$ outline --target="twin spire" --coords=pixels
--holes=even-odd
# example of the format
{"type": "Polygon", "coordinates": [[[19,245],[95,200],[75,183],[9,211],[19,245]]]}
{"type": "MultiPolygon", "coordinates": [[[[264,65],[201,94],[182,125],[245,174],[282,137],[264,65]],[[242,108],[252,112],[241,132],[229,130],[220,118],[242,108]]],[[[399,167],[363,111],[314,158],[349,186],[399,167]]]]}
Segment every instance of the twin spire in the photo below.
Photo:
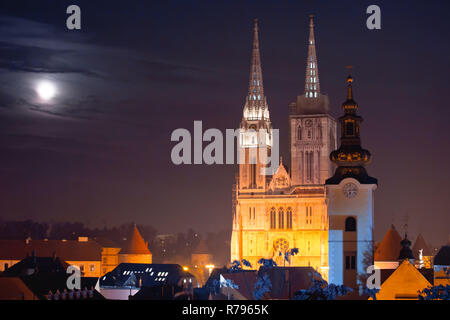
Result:
{"type": "Polygon", "coordinates": [[[244,118],[247,120],[269,120],[269,114],[267,102],[264,93],[262,73],[260,53],[259,45],[258,24],[257,19],[254,19],[254,37],[253,42],[251,64],[248,95],[244,109],[244,118]]]}
{"type": "MultiPolygon", "coordinates": [[[[264,92],[260,52],[259,41],[258,20],[254,18],[254,34],[250,72],[248,93],[244,110],[244,120],[270,120],[268,106],[264,92]]],[[[320,92],[320,86],[315,42],[314,31],[314,15],[310,14],[309,29],[308,49],[306,70],[305,83],[305,98],[319,98],[320,92]]]]}
{"type": "Polygon", "coordinates": [[[314,20],[313,22],[314,15],[311,14],[309,17],[310,18],[309,27],[308,52],[307,57],[307,63],[305,81],[305,96],[308,98],[315,98],[319,97],[320,91],[320,86],[318,70],[316,50],[315,46],[314,27],[314,20]]]}

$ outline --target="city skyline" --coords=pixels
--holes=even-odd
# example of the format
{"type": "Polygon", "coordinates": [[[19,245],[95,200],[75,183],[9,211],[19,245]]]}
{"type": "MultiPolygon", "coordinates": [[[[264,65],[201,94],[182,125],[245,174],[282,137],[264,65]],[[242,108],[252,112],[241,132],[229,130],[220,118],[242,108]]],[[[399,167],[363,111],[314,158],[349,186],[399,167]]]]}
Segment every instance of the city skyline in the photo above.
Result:
{"type": "Polygon", "coordinates": [[[64,31],[64,4],[47,9],[45,0],[41,6],[20,11],[14,4],[2,4],[0,19],[5,28],[0,37],[0,123],[0,182],[0,189],[3,195],[0,218],[4,220],[80,221],[93,226],[116,225],[130,220],[151,225],[163,232],[184,230],[188,227],[205,231],[231,228],[231,187],[237,166],[174,166],[170,160],[170,133],[177,128],[193,129],[193,120],[202,120],[205,128],[237,128],[247,90],[253,19],[258,17],[265,88],[274,128],[280,128],[281,156],[288,161],[288,104],[304,90],[304,73],[306,61],[307,15],[314,12],[316,18],[316,37],[320,67],[321,90],[330,96],[330,108],[332,116],[340,115],[345,96],[346,65],[353,65],[354,89],[364,123],[361,143],[369,148],[374,158],[368,170],[380,180],[375,195],[375,239],[379,241],[393,222],[402,233],[402,226],[407,223],[411,240],[420,232],[431,243],[439,245],[448,241],[449,207],[447,202],[449,170],[447,166],[449,127],[444,123],[449,113],[443,94],[449,83],[447,78],[449,45],[439,33],[449,29],[442,13],[449,4],[436,1],[428,5],[430,16],[420,14],[421,4],[414,2],[408,7],[381,1],[383,24],[381,30],[371,31],[365,27],[365,4],[352,5],[351,10],[344,11],[346,0],[338,5],[289,6],[272,10],[270,3],[262,3],[257,10],[249,10],[250,4],[233,4],[235,11],[217,4],[202,4],[203,11],[191,3],[176,8],[140,4],[120,14],[116,3],[114,10],[102,9],[100,4],[79,3],[86,17],[81,32],[64,31]],[[56,83],[57,91],[53,103],[43,103],[36,98],[35,85],[42,79],[56,83]],[[118,18],[117,25],[110,25],[108,18],[118,18]],[[166,22],[161,16],[162,12],[170,16],[166,22]],[[121,25],[128,17],[134,21],[121,25]],[[130,29],[139,30],[142,34],[131,33],[130,29]]]}

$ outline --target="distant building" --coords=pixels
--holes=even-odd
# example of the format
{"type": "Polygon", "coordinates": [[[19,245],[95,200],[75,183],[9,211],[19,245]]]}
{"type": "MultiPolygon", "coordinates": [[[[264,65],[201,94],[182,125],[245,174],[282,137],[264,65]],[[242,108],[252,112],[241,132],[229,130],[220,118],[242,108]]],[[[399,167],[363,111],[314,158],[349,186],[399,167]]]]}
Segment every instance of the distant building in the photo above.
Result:
{"type": "Polygon", "coordinates": [[[205,284],[205,283],[209,276],[209,270],[207,266],[211,267],[213,263],[213,258],[207,246],[205,240],[201,239],[196,247],[191,254],[191,272],[195,275],[197,279],[201,284],[201,285],[205,284]]]}
{"type": "Polygon", "coordinates": [[[99,277],[102,273],[102,255],[103,247],[97,242],[84,237],[80,237],[78,241],[76,240],[0,240],[0,271],[4,271],[11,267],[26,257],[34,254],[38,257],[49,257],[56,256],[68,264],[77,266],[85,277],[99,277]]]}
{"type": "Polygon", "coordinates": [[[17,277],[0,277],[0,300],[37,300],[37,297],[35,295],[22,280],[21,278],[17,277]]]}
{"type": "Polygon", "coordinates": [[[260,267],[258,271],[254,270],[248,270],[236,272],[224,272],[220,273],[219,280],[220,292],[210,298],[217,300],[221,299],[240,300],[254,300],[254,288],[258,278],[267,274],[271,284],[271,289],[263,297],[263,299],[280,299],[284,300],[293,298],[296,292],[303,289],[308,289],[313,285],[312,278],[315,274],[320,280],[320,275],[318,275],[312,267],[278,267],[272,268],[264,267],[260,267]],[[230,279],[238,288],[231,288],[223,284],[230,279]]]}
{"type": "Polygon", "coordinates": [[[99,276],[111,271],[119,264],[119,259],[118,255],[121,249],[119,245],[112,241],[108,239],[104,238],[96,238],[95,240],[100,244],[102,248],[101,259],[101,273],[99,276]]]}
{"type": "Polygon", "coordinates": [[[80,289],[69,289],[67,285],[67,280],[70,275],[66,272],[69,265],[56,256],[48,257],[38,257],[33,254],[15,264],[2,273],[0,277],[0,300],[71,300],[94,299],[104,299],[95,289],[96,278],[90,278],[82,277],[80,280],[80,289]]]}
{"type": "Polygon", "coordinates": [[[427,244],[421,233],[419,233],[412,249],[413,254],[416,261],[416,266],[420,268],[424,267],[425,268],[432,268],[432,264],[433,255],[431,250],[427,244]]]}
{"type": "Polygon", "coordinates": [[[152,264],[152,255],[148,247],[148,243],[145,242],[140,233],[136,225],[134,225],[130,231],[129,235],[125,244],[119,253],[118,258],[118,263],[139,263],[152,264]]]}
{"type": "Polygon", "coordinates": [[[449,245],[445,246],[442,246],[434,258],[434,286],[441,285],[450,285],[450,246],[449,245]]]}
{"type": "Polygon", "coordinates": [[[405,259],[395,271],[383,282],[379,291],[375,297],[379,300],[418,300],[419,291],[420,291],[432,285],[431,284],[408,259],[405,259]]]}
{"type": "Polygon", "coordinates": [[[120,263],[114,270],[99,278],[98,285],[99,291],[106,299],[121,300],[128,300],[131,296],[135,296],[141,289],[146,288],[143,292],[136,297],[143,300],[147,295],[147,299],[167,298],[173,299],[180,295],[192,295],[193,288],[198,286],[196,279],[192,274],[183,270],[182,266],[175,264],[153,264],[131,263],[120,263]]]}
{"type": "Polygon", "coordinates": [[[152,263],[152,256],[147,244],[142,237],[135,224],[130,230],[129,236],[124,244],[119,245],[108,239],[102,238],[90,239],[87,237],[79,237],[78,240],[33,240],[29,239],[23,240],[0,240],[0,272],[6,270],[34,252],[37,257],[46,257],[57,256],[68,264],[77,266],[84,277],[99,277],[104,274],[111,271],[120,263],[152,263]]]}
{"type": "Polygon", "coordinates": [[[191,254],[191,265],[194,267],[198,267],[205,268],[205,266],[212,263],[212,256],[207,246],[205,240],[201,239],[196,247],[191,254]]]}
{"type": "Polygon", "coordinates": [[[397,231],[394,225],[391,225],[381,242],[375,250],[374,259],[375,266],[381,269],[396,269],[399,265],[398,259],[401,248],[401,243],[402,239],[400,235],[397,231]]]}

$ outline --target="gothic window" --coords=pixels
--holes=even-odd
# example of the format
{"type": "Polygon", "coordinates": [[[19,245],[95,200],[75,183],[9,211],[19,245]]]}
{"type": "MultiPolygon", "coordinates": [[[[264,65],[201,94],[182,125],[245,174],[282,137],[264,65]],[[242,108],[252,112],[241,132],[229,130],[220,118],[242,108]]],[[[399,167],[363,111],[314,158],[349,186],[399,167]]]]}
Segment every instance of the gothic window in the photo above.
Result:
{"type": "Polygon", "coordinates": [[[356,219],[353,217],[347,217],[345,221],[345,231],[350,232],[355,232],[356,230],[356,219]]]}
{"type": "Polygon", "coordinates": [[[252,164],[250,165],[251,167],[251,187],[256,187],[256,164],[252,164]]]}
{"type": "Polygon", "coordinates": [[[312,181],[312,174],[313,168],[312,170],[313,162],[313,153],[312,151],[308,152],[307,150],[306,155],[306,177],[308,181],[312,181]]]}
{"type": "Polygon", "coordinates": [[[272,208],[270,214],[270,227],[271,229],[275,229],[276,227],[276,212],[275,208],[272,208]]]}
{"type": "Polygon", "coordinates": [[[306,224],[310,225],[311,223],[312,225],[312,207],[308,205],[307,207],[306,205],[306,224]]]}
{"type": "Polygon", "coordinates": [[[278,217],[278,227],[279,229],[283,229],[284,227],[284,212],[283,208],[279,208],[278,217]]]}
{"type": "Polygon", "coordinates": [[[288,229],[292,229],[292,210],[291,208],[287,208],[286,219],[286,228],[288,229]]]}
{"type": "Polygon", "coordinates": [[[298,128],[297,136],[298,140],[302,140],[302,129],[300,125],[298,128]]]}

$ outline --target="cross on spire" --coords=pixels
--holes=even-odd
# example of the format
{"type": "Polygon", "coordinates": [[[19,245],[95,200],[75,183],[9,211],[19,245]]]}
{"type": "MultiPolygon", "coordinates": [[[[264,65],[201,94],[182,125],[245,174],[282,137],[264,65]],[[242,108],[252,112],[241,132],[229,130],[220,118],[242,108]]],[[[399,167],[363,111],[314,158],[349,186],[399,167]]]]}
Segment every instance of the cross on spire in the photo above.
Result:
{"type": "Polygon", "coordinates": [[[305,81],[305,96],[308,98],[317,98],[320,93],[320,86],[318,70],[316,50],[315,46],[314,27],[314,15],[310,13],[309,18],[310,18],[309,27],[308,51],[306,72],[305,81]]]}
{"type": "Polygon", "coordinates": [[[249,82],[249,86],[246,104],[244,110],[244,118],[251,120],[268,120],[269,116],[268,107],[264,93],[262,71],[260,54],[259,41],[258,20],[254,18],[254,37],[253,42],[251,64],[249,82]]]}

